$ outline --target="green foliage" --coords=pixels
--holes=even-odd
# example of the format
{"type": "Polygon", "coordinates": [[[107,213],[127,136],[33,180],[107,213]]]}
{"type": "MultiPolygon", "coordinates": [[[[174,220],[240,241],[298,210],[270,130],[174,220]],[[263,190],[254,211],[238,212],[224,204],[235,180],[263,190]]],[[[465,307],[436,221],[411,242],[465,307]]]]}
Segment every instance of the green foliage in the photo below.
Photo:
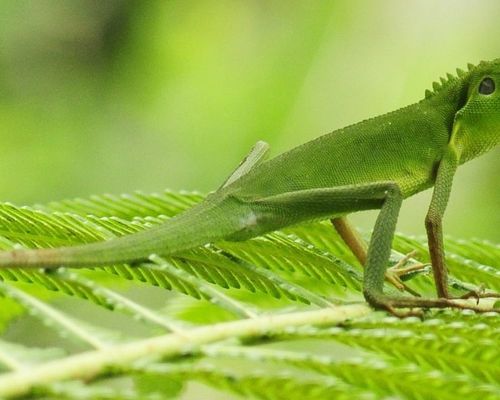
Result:
{"type": "MultiPolygon", "coordinates": [[[[413,318],[400,320],[366,308],[361,295],[362,270],[327,223],[315,223],[294,227],[242,243],[223,242],[168,257],[152,256],[148,262],[137,265],[114,265],[74,270],[0,270],[0,332],[0,396],[5,399],[20,393],[35,398],[88,399],[183,398],[187,384],[194,381],[220,392],[261,399],[389,398],[416,399],[496,399],[500,394],[498,340],[500,336],[499,316],[452,311],[428,312],[424,321],[413,318]]],[[[166,192],[159,194],[106,195],[21,208],[8,204],[0,205],[1,246],[50,247],[103,240],[149,228],[202,200],[200,194],[166,192]]],[[[500,289],[500,247],[488,241],[447,239],[448,259],[456,293],[473,284],[487,283],[489,289],[500,289]]],[[[392,263],[411,250],[419,250],[423,262],[427,257],[424,239],[397,235],[392,263]]],[[[429,272],[411,276],[406,283],[420,293],[433,294],[433,283],[429,272]]]]}

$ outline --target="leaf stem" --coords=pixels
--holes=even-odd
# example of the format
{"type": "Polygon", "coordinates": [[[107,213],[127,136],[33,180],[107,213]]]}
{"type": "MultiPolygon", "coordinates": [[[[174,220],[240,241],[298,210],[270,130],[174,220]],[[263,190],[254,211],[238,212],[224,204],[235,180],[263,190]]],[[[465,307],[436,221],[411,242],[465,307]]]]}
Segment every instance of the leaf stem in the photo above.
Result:
{"type": "Polygon", "coordinates": [[[155,359],[171,357],[186,354],[202,345],[219,341],[229,338],[246,338],[278,333],[290,328],[307,325],[331,325],[350,319],[365,316],[371,312],[370,308],[363,304],[355,304],[332,308],[270,316],[263,316],[255,318],[223,323],[187,330],[181,334],[175,333],[108,347],[83,353],[47,363],[38,367],[29,368],[0,376],[0,397],[4,398],[29,394],[34,387],[70,379],[81,379],[88,380],[106,372],[124,369],[133,362],[146,357],[155,359]]]}

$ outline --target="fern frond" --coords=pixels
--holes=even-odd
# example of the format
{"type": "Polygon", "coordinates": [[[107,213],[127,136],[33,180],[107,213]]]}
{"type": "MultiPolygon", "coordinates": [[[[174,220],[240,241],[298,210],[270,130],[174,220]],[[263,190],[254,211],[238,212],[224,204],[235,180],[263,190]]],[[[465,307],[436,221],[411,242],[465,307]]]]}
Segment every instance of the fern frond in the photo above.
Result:
{"type": "Polygon", "coordinates": [[[486,240],[474,239],[466,240],[462,239],[458,240],[449,236],[445,238],[445,244],[447,249],[457,255],[470,260],[473,260],[478,263],[490,266],[497,270],[500,270],[500,246],[491,242],[486,240]]]}
{"type": "Polygon", "coordinates": [[[156,268],[172,276],[175,282],[186,283],[190,285],[199,293],[200,297],[204,297],[212,302],[233,313],[238,316],[245,318],[253,318],[257,316],[257,313],[246,306],[215,289],[201,280],[180,269],[177,269],[171,264],[163,258],[153,254],[150,259],[154,264],[156,268]]]}
{"type": "MultiPolygon", "coordinates": [[[[0,398],[29,393],[36,398],[87,399],[136,398],[153,399],[168,393],[176,397],[187,382],[195,380],[220,390],[260,398],[381,398],[397,397],[402,399],[455,398],[490,400],[498,398],[499,354],[500,320],[497,315],[450,311],[428,313],[425,320],[390,318],[361,304],[342,305],[349,301],[361,301],[362,269],[327,221],[293,227],[245,242],[221,242],[169,257],[154,255],[139,265],[104,265],[99,268],[42,270],[0,269],[0,329],[3,333],[0,345],[0,398]],[[34,320],[45,324],[47,349],[31,348],[15,330],[15,319],[25,311],[35,316],[34,320]],[[112,376],[129,377],[129,391],[106,384],[112,376]],[[119,317],[115,322],[99,320],[108,316],[119,317]],[[82,353],[75,350],[75,346],[93,349],[82,353]],[[157,331],[167,334],[157,337],[149,336],[157,331]],[[80,312],[83,305],[90,313],[80,312]],[[336,324],[335,328],[319,327],[336,324]],[[134,300],[135,292],[142,293],[134,300]]],[[[166,192],[161,194],[105,195],[29,207],[0,204],[0,248],[25,247],[49,247],[94,242],[128,234],[152,227],[202,200],[202,195],[166,192]]],[[[446,239],[447,258],[456,292],[485,282],[491,290],[499,287],[500,247],[487,241],[446,239]]],[[[418,260],[427,261],[426,239],[397,234],[391,264],[412,250],[419,250],[418,260]]],[[[434,293],[432,275],[421,273],[409,277],[407,283],[422,293],[434,293]]]]}
{"type": "Polygon", "coordinates": [[[105,343],[98,337],[98,328],[89,329],[83,328],[84,323],[76,320],[56,310],[56,309],[25,292],[19,289],[4,283],[0,283],[0,291],[4,294],[15,300],[26,308],[30,313],[39,318],[42,322],[51,327],[55,327],[58,332],[64,337],[69,333],[79,341],[83,342],[92,347],[98,349],[105,347],[105,343]]]}
{"type": "MultiPolygon", "coordinates": [[[[93,283],[92,285],[86,284],[77,279],[78,274],[69,274],[62,268],[57,270],[44,272],[31,270],[13,269],[0,269],[0,281],[7,281],[22,282],[37,285],[60,295],[68,295],[78,297],[92,302],[107,309],[113,308],[113,301],[97,290],[97,284],[93,283]]],[[[52,297],[56,296],[53,293],[52,297]]]]}
{"type": "MultiPolygon", "coordinates": [[[[448,237],[444,245],[451,244],[450,248],[445,252],[447,265],[452,275],[457,279],[477,285],[487,284],[488,288],[495,291],[500,291],[500,269],[486,264],[486,262],[498,263],[497,255],[499,251],[492,245],[487,243],[478,250],[473,250],[477,245],[477,241],[460,241],[461,254],[456,254],[457,246],[457,241],[448,237]],[[465,258],[466,254],[472,258],[465,258]]],[[[429,258],[426,239],[422,237],[419,238],[396,235],[394,242],[394,247],[403,253],[407,253],[413,250],[417,250],[422,261],[428,262],[429,258]]]]}
{"type": "MultiPolygon", "coordinates": [[[[318,290],[318,282],[325,282],[329,290],[338,295],[344,293],[348,290],[361,291],[361,275],[348,265],[330,254],[321,254],[313,248],[290,237],[277,233],[239,243],[224,242],[220,244],[221,248],[235,256],[262,268],[270,269],[276,272],[286,272],[291,280],[297,272],[301,278],[310,278],[313,286],[318,290]]],[[[302,280],[302,285],[307,284],[302,280]]]]}
{"type": "Polygon", "coordinates": [[[177,192],[166,190],[161,193],[146,194],[141,192],[136,192],[132,194],[124,194],[117,196],[108,194],[91,196],[88,200],[80,198],[55,202],[43,205],[37,204],[35,208],[49,213],[58,212],[74,214],[82,216],[93,215],[99,217],[109,217],[113,216],[128,220],[132,220],[138,217],[158,216],[161,215],[172,216],[191,207],[202,200],[204,196],[198,192],[187,192],[185,191],[177,192]]]}
{"type": "Polygon", "coordinates": [[[479,384],[473,379],[467,379],[462,375],[456,375],[448,373],[441,373],[436,370],[424,374],[416,365],[399,366],[397,363],[393,364],[372,357],[362,356],[344,361],[328,356],[280,350],[269,348],[230,347],[219,345],[212,345],[203,349],[203,353],[211,357],[231,357],[240,360],[247,360],[259,365],[267,365],[271,362],[276,364],[280,370],[289,370],[291,374],[296,368],[303,373],[308,370],[335,378],[340,382],[347,385],[346,389],[358,392],[374,393],[382,397],[396,394],[402,396],[417,399],[426,399],[435,397],[452,400],[480,394],[493,400],[497,392],[494,385],[479,384]],[[457,390],[456,385],[461,385],[457,390]]]}
{"type": "Polygon", "coordinates": [[[500,376],[500,365],[494,361],[498,355],[498,351],[491,351],[495,345],[496,341],[489,338],[471,341],[467,337],[439,335],[431,330],[424,334],[411,329],[389,329],[377,326],[373,329],[335,329],[298,332],[298,336],[322,338],[328,338],[349,345],[362,348],[378,354],[383,354],[394,360],[418,365],[423,370],[435,369],[451,373],[458,373],[474,377],[479,380],[493,384],[499,383],[496,377],[500,376]]]}
{"type": "MultiPolygon", "coordinates": [[[[51,247],[61,245],[80,244],[133,233],[164,221],[160,218],[141,219],[136,217],[132,222],[116,217],[104,217],[100,218],[90,215],[84,217],[77,215],[56,213],[51,215],[25,207],[21,209],[11,205],[5,205],[0,211],[0,226],[5,226],[5,238],[28,247],[51,247]],[[71,241],[64,239],[68,234],[72,237],[71,241]]],[[[305,290],[300,297],[293,293],[293,285],[288,285],[276,275],[272,277],[255,269],[243,267],[228,259],[207,249],[199,249],[184,253],[178,257],[168,259],[172,264],[223,288],[243,288],[264,293],[279,298],[283,296],[291,300],[326,305],[326,302],[311,294],[305,298],[305,290]]],[[[202,294],[190,284],[175,278],[173,274],[143,265],[139,267],[125,265],[107,266],[105,270],[129,280],[137,280],[168,289],[175,288],[185,294],[201,298],[202,294]]],[[[66,283],[56,276],[48,277],[38,272],[27,272],[20,270],[1,270],[0,277],[10,280],[20,280],[30,283],[38,281],[51,290],[61,290],[69,294],[74,294],[97,302],[102,305],[110,304],[106,299],[96,298],[91,291],[81,285],[66,283]]]]}
{"type": "MultiPolygon", "coordinates": [[[[439,312],[432,317],[428,317],[423,321],[416,318],[409,318],[401,319],[393,317],[375,318],[369,318],[362,320],[354,321],[346,325],[346,329],[385,329],[389,331],[411,331],[420,336],[431,335],[436,335],[441,340],[445,340],[451,337],[459,337],[471,342],[480,341],[494,341],[500,339],[500,320],[495,314],[491,313],[477,314],[467,315],[467,320],[457,319],[457,313],[439,312]]],[[[471,314],[466,311],[465,314],[471,314]]]]}
{"type": "Polygon", "coordinates": [[[0,376],[0,396],[16,396],[27,394],[34,387],[63,380],[74,379],[86,379],[93,378],[110,371],[113,367],[116,372],[133,362],[145,358],[174,357],[197,349],[199,346],[230,338],[253,338],[282,331],[289,327],[300,326],[308,324],[320,325],[335,324],[348,319],[366,315],[372,311],[366,305],[351,305],[321,310],[260,317],[252,319],[217,324],[212,326],[196,328],[180,334],[175,333],[136,341],[130,343],[117,345],[110,345],[101,349],[87,352],[50,362],[45,365],[0,376]]]}
{"type": "Polygon", "coordinates": [[[10,370],[14,371],[18,371],[24,368],[61,358],[67,354],[63,349],[54,347],[55,348],[31,348],[15,343],[9,342],[4,340],[0,340],[0,364],[2,364],[10,370]]]}
{"type": "Polygon", "coordinates": [[[47,398],[61,400],[118,400],[135,400],[139,398],[142,400],[157,400],[158,396],[148,396],[140,395],[129,388],[103,386],[95,385],[90,386],[78,381],[74,381],[72,382],[67,382],[54,384],[41,388],[36,388],[32,395],[34,396],[46,399],[47,398]]]}
{"type": "Polygon", "coordinates": [[[214,365],[180,367],[160,365],[152,365],[147,367],[146,372],[155,373],[161,376],[173,377],[179,379],[195,379],[213,386],[222,390],[228,390],[238,395],[253,398],[275,400],[287,399],[294,400],[309,399],[313,400],[336,399],[367,399],[371,397],[369,392],[361,390],[332,377],[318,376],[311,376],[305,377],[289,372],[283,372],[271,374],[265,371],[256,371],[246,375],[237,374],[214,365]]]}

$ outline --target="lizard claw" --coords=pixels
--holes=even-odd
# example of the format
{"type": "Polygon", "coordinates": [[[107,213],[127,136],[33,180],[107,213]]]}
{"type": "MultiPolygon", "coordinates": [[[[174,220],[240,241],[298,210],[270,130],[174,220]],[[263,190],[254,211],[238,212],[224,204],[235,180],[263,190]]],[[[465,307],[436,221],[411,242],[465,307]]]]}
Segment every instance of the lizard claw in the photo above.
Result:
{"type": "Polygon", "coordinates": [[[479,304],[481,298],[500,298],[500,293],[492,292],[486,292],[485,290],[485,286],[486,285],[482,284],[480,285],[479,285],[478,289],[471,290],[468,292],[460,296],[450,298],[453,299],[468,299],[472,298],[476,299],[476,304],[479,304]]]}
{"type": "Polygon", "coordinates": [[[407,311],[399,311],[396,309],[392,307],[388,306],[387,311],[396,317],[399,318],[416,317],[422,320],[424,319],[424,311],[420,309],[411,309],[407,311]]]}
{"type": "Polygon", "coordinates": [[[405,267],[404,266],[409,260],[417,254],[417,250],[413,250],[400,259],[395,265],[390,268],[388,268],[385,274],[385,279],[389,282],[399,290],[401,291],[405,291],[415,296],[420,297],[420,294],[412,289],[402,281],[401,277],[409,273],[422,270],[430,264],[425,263],[421,263],[415,264],[405,267]]]}

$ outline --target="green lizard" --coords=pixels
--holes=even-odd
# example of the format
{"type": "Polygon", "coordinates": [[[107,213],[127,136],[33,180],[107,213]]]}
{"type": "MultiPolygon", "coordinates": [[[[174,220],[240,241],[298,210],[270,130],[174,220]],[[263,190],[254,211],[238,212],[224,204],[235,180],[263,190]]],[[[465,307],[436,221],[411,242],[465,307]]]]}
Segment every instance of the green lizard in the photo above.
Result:
{"type": "MultiPolygon", "coordinates": [[[[453,307],[480,310],[476,306],[455,301],[449,296],[443,246],[442,219],[449,197],[455,172],[459,165],[495,147],[500,141],[500,59],[469,67],[468,72],[457,70],[457,74],[434,84],[423,100],[393,112],[332,132],[266,161],[267,143],[259,142],[223,185],[198,205],[152,229],[108,241],[78,246],[31,250],[18,249],[0,253],[0,267],[83,267],[125,262],[130,263],[146,260],[152,254],[167,255],[219,240],[240,241],[307,220],[331,218],[341,236],[365,267],[363,292],[366,299],[373,307],[387,310],[397,315],[414,314],[418,311],[398,312],[397,308],[437,308],[453,307]],[[383,283],[400,206],[404,199],[433,186],[434,191],[425,222],[438,297],[434,299],[404,296],[390,296],[383,293],[383,283]],[[380,209],[368,249],[346,220],[346,214],[369,209],[380,209]]],[[[470,292],[470,297],[499,296],[495,294],[470,292]]],[[[398,275],[386,276],[404,289],[398,275]]]]}

